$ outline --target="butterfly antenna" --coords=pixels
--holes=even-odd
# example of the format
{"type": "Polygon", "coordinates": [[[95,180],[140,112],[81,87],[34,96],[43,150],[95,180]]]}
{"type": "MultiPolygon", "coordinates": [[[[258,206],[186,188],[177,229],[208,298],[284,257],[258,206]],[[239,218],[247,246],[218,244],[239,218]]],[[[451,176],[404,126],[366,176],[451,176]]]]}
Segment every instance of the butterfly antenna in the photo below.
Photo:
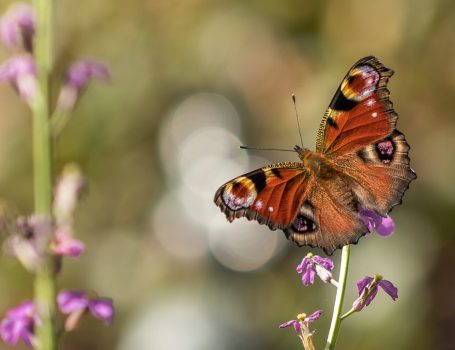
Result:
{"type": "Polygon", "coordinates": [[[297,152],[294,150],[287,149],[269,148],[257,148],[245,146],[240,146],[241,149],[251,150],[268,151],[274,151],[291,152],[297,152]]]}
{"type": "Polygon", "coordinates": [[[301,135],[301,130],[300,126],[298,113],[296,105],[296,99],[295,94],[292,94],[292,98],[294,107],[295,113],[296,118],[299,132],[301,144],[302,148],[304,148],[303,144],[302,133],[301,135]]]}

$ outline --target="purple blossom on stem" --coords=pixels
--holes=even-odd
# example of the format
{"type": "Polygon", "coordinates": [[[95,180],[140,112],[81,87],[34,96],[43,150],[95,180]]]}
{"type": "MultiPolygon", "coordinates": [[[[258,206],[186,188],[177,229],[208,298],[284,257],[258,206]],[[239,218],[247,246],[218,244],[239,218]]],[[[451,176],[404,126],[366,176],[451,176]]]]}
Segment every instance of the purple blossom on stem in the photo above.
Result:
{"type": "Polygon", "coordinates": [[[297,320],[291,320],[279,325],[279,328],[286,328],[290,326],[293,326],[297,334],[300,334],[302,330],[302,327],[308,327],[310,323],[311,323],[317,320],[322,314],[322,310],[318,310],[309,316],[308,315],[307,317],[305,313],[297,315],[297,320]]]}
{"type": "Polygon", "coordinates": [[[76,258],[80,256],[84,253],[85,249],[84,243],[80,241],[73,238],[70,232],[63,229],[58,229],[55,233],[51,248],[55,255],[60,256],[67,256],[76,258]]]}
{"type": "Polygon", "coordinates": [[[78,324],[83,314],[88,311],[95,317],[103,321],[107,325],[112,324],[114,317],[114,308],[112,300],[107,298],[89,298],[88,294],[84,291],[78,291],[62,290],[57,297],[57,301],[60,311],[68,316],[65,322],[65,329],[68,331],[74,330],[78,324]]]}
{"type": "Polygon", "coordinates": [[[17,307],[9,310],[6,314],[5,318],[3,318],[0,324],[0,335],[3,340],[10,345],[15,345],[19,339],[23,339],[24,343],[30,346],[34,344],[34,331],[35,325],[38,321],[38,318],[35,306],[31,301],[25,301],[17,307]]]}
{"type": "Polygon", "coordinates": [[[296,269],[297,273],[301,274],[302,283],[306,286],[310,285],[314,283],[316,273],[324,283],[329,283],[332,279],[332,275],[331,271],[334,269],[334,264],[332,260],[328,258],[323,258],[317,255],[313,256],[310,252],[307,255],[297,267],[296,269]]]}
{"type": "Polygon", "coordinates": [[[375,229],[380,236],[386,237],[392,235],[394,231],[395,225],[393,219],[389,216],[382,217],[375,212],[371,210],[362,208],[359,212],[362,220],[368,228],[368,234],[371,234],[375,229]]]}
{"type": "Polygon", "coordinates": [[[286,322],[279,325],[279,328],[286,328],[292,325],[293,326],[296,333],[299,334],[301,333],[301,325],[299,320],[290,320],[286,322]]]}
{"type": "Polygon", "coordinates": [[[90,80],[94,79],[105,82],[110,80],[110,72],[104,63],[93,59],[84,59],[86,60],[79,61],[74,64],[68,69],[65,82],[61,89],[59,97],[57,102],[57,106],[61,111],[68,112],[72,111],[76,105],[82,93],[86,88],[90,80]]]}
{"type": "Polygon", "coordinates": [[[38,85],[36,77],[36,68],[32,56],[28,55],[18,55],[11,58],[2,64],[0,66],[0,83],[9,82],[23,100],[30,104],[36,96],[38,91],[38,85]]]}
{"type": "Polygon", "coordinates": [[[310,323],[315,322],[321,315],[323,311],[319,310],[308,316],[304,313],[297,315],[297,320],[291,320],[284,323],[279,326],[279,328],[286,328],[292,326],[297,334],[301,340],[305,350],[315,350],[314,345],[312,339],[314,332],[311,332],[309,328],[310,323]]]}
{"type": "Polygon", "coordinates": [[[357,289],[359,298],[354,301],[353,306],[354,311],[360,311],[364,307],[369,305],[376,296],[378,291],[378,287],[380,287],[395,301],[398,297],[398,289],[390,281],[383,279],[381,275],[376,275],[372,277],[367,276],[357,282],[357,289]]]}
{"type": "Polygon", "coordinates": [[[0,36],[5,46],[9,49],[13,49],[23,44],[24,48],[29,52],[32,52],[32,43],[35,32],[35,15],[32,6],[26,3],[13,3],[8,9],[2,17],[0,23],[0,36]]]}

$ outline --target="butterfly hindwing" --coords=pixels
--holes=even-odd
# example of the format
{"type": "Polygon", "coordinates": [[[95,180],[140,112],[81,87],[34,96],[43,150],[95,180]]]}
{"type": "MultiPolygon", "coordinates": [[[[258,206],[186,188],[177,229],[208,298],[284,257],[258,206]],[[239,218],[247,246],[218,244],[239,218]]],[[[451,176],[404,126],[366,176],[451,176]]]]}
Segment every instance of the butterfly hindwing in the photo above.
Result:
{"type": "Polygon", "coordinates": [[[397,116],[389,99],[389,92],[387,88],[388,80],[394,72],[382,65],[375,57],[369,56],[358,61],[349,71],[338,88],[323,118],[317,135],[316,148],[318,152],[337,154],[344,154],[356,151],[389,135],[395,128],[397,116]]]}
{"type": "Polygon", "coordinates": [[[322,248],[327,254],[331,255],[334,250],[350,243],[356,243],[361,236],[367,232],[366,226],[357,213],[357,207],[355,198],[346,181],[340,176],[336,176],[326,180],[323,180],[312,177],[309,181],[309,192],[306,197],[293,224],[284,230],[287,238],[295,242],[300,246],[305,245],[322,248]]]}
{"type": "Polygon", "coordinates": [[[416,179],[416,174],[410,167],[410,162],[408,154],[409,148],[404,136],[401,132],[394,130],[391,135],[373,144],[367,146],[356,153],[332,158],[346,182],[347,181],[361,206],[375,211],[379,214],[385,216],[396,205],[401,203],[401,199],[412,180],[416,179]]]}

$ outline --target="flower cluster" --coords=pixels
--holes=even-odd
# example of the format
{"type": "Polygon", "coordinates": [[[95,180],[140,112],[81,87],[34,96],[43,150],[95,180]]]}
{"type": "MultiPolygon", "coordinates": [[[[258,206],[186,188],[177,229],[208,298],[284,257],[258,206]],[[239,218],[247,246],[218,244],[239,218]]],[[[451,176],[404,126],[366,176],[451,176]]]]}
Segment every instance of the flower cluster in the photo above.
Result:
{"type": "Polygon", "coordinates": [[[322,316],[322,310],[319,310],[308,316],[304,313],[297,315],[297,320],[291,320],[279,325],[279,328],[286,328],[292,326],[299,337],[302,341],[305,350],[314,350],[314,346],[312,340],[314,333],[310,331],[309,327],[310,323],[312,323],[322,316]]]}
{"type": "MultiPolygon", "coordinates": [[[[33,41],[36,28],[36,24],[35,15],[31,6],[25,3],[13,3],[1,18],[0,23],[0,39],[9,50],[18,52],[0,66],[0,83],[9,82],[22,99],[32,107],[38,98],[40,93],[37,80],[37,75],[33,53],[33,41]]],[[[85,89],[91,79],[106,81],[110,80],[110,74],[107,68],[102,62],[92,59],[85,59],[74,64],[69,68],[57,102],[57,111],[70,112],[74,109],[82,93],[85,89]]]]}
{"type": "MultiPolygon", "coordinates": [[[[70,165],[65,168],[56,186],[54,197],[53,214],[54,220],[44,216],[18,217],[13,226],[14,233],[5,243],[5,251],[13,255],[29,270],[33,272],[41,265],[46,253],[53,254],[56,262],[55,273],[57,273],[61,264],[60,260],[65,256],[76,258],[84,253],[85,247],[83,243],[73,237],[73,216],[84,182],[82,175],[77,167],[70,165]]],[[[62,290],[57,297],[57,303],[61,312],[68,315],[65,322],[65,331],[71,331],[75,329],[83,315],[88,312],[108,325],[113,322],[114,314],[114,308],[112,300],[107,298],[91,297],[84,291],[76,291],[62,290]]],[[[0,324],[0,337],[11,346],[21,339],[28,345],[34,345],[34,329],[40,322],[34,303],[30,301],[24,301],[21,305],[8,311],[0,324]]]]}
{"type": "MultiPolygon", "coordinates": [[[[65,322],[65,330],[70,331],[76,328],[82,316],[88,311],[95,317],[103,321],[106,325],[110,325],[113,321],[114,315],[114,307],[111,299],[95,297],[89,298],[88,294],[84,291],[76,291],[62,290],[57,297],[57,303],[60,311],[64,314],[68,315],[65,322]]],[[[9,310],[0,324],[0,336],[8,345],[15,345],[21,339],[26,345],[35,346],[36,343],[34,334],[35,326],[39,324],[40,320],[35,305],[32,301],[26,300],[16,307],[9,310]]]]}
{"type": "MultiPolygon", "coordinates": [[[[372,277],[366,276],[357,282],[357,289],[359,297],[354,301],[351,310],[341,316],[336,318],[340,321],[356,312],[361,311],[364,307],[369,305],[377,295],[379,288],[383,289],[394,301],[398,298],[398,289],[389,281],[384,279],[381,275],[377,274],[372,277]]],[[[296,269],[297,273],[301,275],[301,280],[303,285],[308,286],[314,284],[316,275],[325,283],[330,283],[337,287],[339,283],[333,277],[332,272],[334,268],[334,262],[329,258],[325,258],[308,253],[303,259],[296,269]]],[[[323,310],[319,310],[307,317],[306,314],[299,314],[296,319],[288,321],[280,325],[279,328],[286,328],[292,326],[302,341],[303,345],[306,350],[314,348],[311,338],[314,332],[310,332],[309,325],[321,316],[323,310]]],[[[367,227],[369,235],[375,230],[383,237],[389,236],[393,233],[394,227],[394,223],[391,217],[387,216],[383,217],[371,210],[365,209],[361,209],[359,212],[360,217],[367,227]]]]}
{"type": "Polygon", "coordinates": [[[308,253],[307,255],[297,267],[296,269],[297,273],[302,275],[301,277],[302,283],[306,286],[313,284],[315,279],[316,273],[324,283],[329,283],[334,280],[332,280],[332,275],[331,271],[334,269],[334,264],[332,260],[328,258],[323,258],[319,256],[308,253]]]}
{"type": "MultiPolygon", "coordinates": [[[[27,269],[33,272],[41,265],[46,253],[53,254],[57,263],[65,256],[76,258],[84,253],[85,247],[83,243],[73,237],[73,218],[76,205],[84,184],[84,180],[80,171],[74,164],[65,167],[63,172],[58,181],[55,189],[53,207],[53,222],[49,217],[35,215],[28,218],[19,217],[13,226],[14,233],[5,243],[5,250],[16,257],[27,269]]],[[[111,299],[106,298],[90,297],[85,291],[73,291],[63,290],[58,294],[57,301],[60,311],[68,316],[65,322],[65,331],[74,330],[83,315],[88,311],[95,317],[102,320],[108,325],[112,323],[114,316],[114,307],[111,299]]],[[[0,325],[0,337],[9,344],[15,344],[20,338],[28,345],[34,345],[34,328],[40,321],[33,302],[26,301],[17,307],[9,310],[0,325]]],[[[60,265],[56,263],[56,274],[60,265]]]]}
{"type": "MultiPolygon", "coordinates": [[[[64,257],[78,258],[84,254],[85,246],[83,242],[75,238],[73,221],[76,207],[85,183],[82,173],[76,165],[68,165],[64,169],[55,186],[51,212],[47,215],[32,215],[28,217],[19,217],[8,221],[7,229],[11,235],[5,240],[4,251],[13,256],[29,271],[37,274],[44,270],[50,271],[53,279],[58,278],[64,257]]],[[[35,112],[43,105],[45,97],[37,78],[37,68],[34,57],[33,44],[36,28],[36,17],[31,5],[23,3],[12,4],[0,20],[0,40],[13,55],[0,65],[0,83],[9,83],[18,94],[35,112]]],[[[68,70],[64,79],[53,115],[48,121],[51,128],[58,124],[58,130],[51,129],[53,136],[61,129],[62,123],[55,123],[62,115],[66,118],[76,105],[91,80],[109,81],[110,74],[106,66],[100,61],[93,59],[86,59],[73,64],[68,70]]],[[[62,290],[58,295],[56,301],[45,300],[49,303],[56,302],[61,312],[67,316],[64,325],[66,331],[74,330],[84,314],[89,313],[109,326],[113,321],[115,312],[112,300],[108,298],[95,296],[81,290],[76,291],[62,290]]],[[[32,301],[26,300],[18,306],[7,311],[0,323],[0,336],[7,344],[14,345],[21,339],[26,345],[36,347],[40,339],[35,339],[35,330],[55,316],[37,312],[44,308],[32,301]]]]}

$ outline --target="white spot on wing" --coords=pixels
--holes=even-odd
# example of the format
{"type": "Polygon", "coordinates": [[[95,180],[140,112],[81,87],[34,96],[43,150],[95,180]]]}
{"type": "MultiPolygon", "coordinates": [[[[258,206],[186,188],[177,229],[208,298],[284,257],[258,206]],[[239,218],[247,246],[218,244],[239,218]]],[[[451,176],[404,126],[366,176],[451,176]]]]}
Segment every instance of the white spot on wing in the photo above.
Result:
{"type": "Polygon", "coordinates": [[[273,210],[273,207],[269,206],[268,209],[269,212],[273,212],[274,208],[273,210]]]}
{"type": "Polygon", "coordinates": [[[377,112],[374,112],[370,115],[374,118],[378,117],[377,116],[377,112]]]}

